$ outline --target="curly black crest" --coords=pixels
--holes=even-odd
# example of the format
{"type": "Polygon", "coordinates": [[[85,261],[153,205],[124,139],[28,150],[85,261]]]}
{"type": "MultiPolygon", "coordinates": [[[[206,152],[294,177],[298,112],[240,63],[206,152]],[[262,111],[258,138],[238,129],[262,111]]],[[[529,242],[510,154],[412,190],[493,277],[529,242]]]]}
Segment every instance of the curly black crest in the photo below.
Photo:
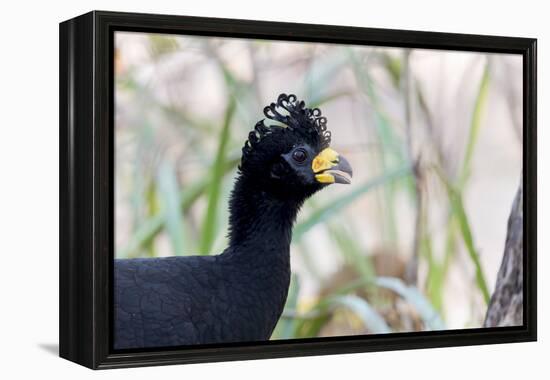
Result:
{"type": "Polygon", "coordinates": [[[321,111],[317,108],[310,109],[305,107],[305,102],[297,99],[296,95],[279,94],[277,102],[265,107],[263,112],[267,119],[276,121],[286,126],[274,125],[265,125],[265,119],[261,120],[255,125],[254,130],[250,132],[248,138],[243,148],[243,163],[258,144],[267,136],[276,133],[281,133],[285,128],[291,131],[298,137],[311,144],[323,149],[329,146],[331,141],[331,133],[327,129],[327,118],[321,115],[321,111]]]}

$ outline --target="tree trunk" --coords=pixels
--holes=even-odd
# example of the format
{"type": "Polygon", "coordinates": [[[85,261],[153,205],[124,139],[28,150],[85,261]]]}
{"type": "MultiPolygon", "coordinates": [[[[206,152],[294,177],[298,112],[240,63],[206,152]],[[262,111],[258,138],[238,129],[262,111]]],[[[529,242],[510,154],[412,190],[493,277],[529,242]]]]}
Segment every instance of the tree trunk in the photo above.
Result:
{"type": "Polygon", "coordinates": [[[523,179],[521,178],[520,186],[516,194],[508,221],[508,229],[503,258],[498,274],[495,290],[490,301],[484,324],[485,327],[513,326],[523,325],[523,184],[523,179]]]}

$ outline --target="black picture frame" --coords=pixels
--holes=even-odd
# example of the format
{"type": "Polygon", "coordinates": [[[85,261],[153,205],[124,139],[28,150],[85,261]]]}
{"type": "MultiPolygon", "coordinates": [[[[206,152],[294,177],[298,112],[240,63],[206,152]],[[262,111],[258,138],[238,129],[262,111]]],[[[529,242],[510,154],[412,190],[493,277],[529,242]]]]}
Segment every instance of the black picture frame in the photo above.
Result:
{"type": "Polygon", "coordinates": [[[94,11],[60,23],[60,237],[60,356],[93,369],[314,355],[534,341],[537,337],[536,258],[537,211],[536,112],[537,80],[536,39],[394,30],[211,18],[94,11]],[[114,122],[113,113],[113,48],[115,31],[138,31],[210,36],[382,46],[519,54],[523,57],[523,100],[524,272],[524,326],[341,337],[212,346],[124,352],[114,352],[111,348],[112,290],[112,267],[114,250],[113,185],[114,122]]]}

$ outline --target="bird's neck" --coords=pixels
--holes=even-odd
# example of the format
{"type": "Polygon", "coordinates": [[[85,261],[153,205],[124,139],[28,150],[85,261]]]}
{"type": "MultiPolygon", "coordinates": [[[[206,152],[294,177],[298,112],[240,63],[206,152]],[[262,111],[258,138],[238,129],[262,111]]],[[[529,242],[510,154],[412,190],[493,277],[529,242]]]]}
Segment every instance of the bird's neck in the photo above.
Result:
{"type": "Polygon", "coordinates": [[[296,200],[279,198],[261,190],[253,179],[249,179],[243,175],[237,178],[229,204],[230,208],[229,231],[229,247],[244,253],[250,251],[256,254],[260,253],[277,255],[284,254],[288,255],[292,233],[292,228],[298,212],[303,202],[296,200]]]}
{"type": "Polygon", "coordinates": [[[290,283],[290,248],[292,227],[302,203],[291,200],[284,200],[259,189],[256,181],[250,180],[242,175],[237,178],[229,204],[230,210],[229,246],[219,259],[228,274],[226,280],[230,292],[237,292],[233,299],[246,301],[241,308],[236,306],[236,310],[246,309],[249,316],[243,322],[240,310],[235,316],[228,315],[227,319],[239,326],[250,324],[246,329],[248,335],[244,338],[251,340],[260,340],[269,339],[284,308],[290,283]]]}

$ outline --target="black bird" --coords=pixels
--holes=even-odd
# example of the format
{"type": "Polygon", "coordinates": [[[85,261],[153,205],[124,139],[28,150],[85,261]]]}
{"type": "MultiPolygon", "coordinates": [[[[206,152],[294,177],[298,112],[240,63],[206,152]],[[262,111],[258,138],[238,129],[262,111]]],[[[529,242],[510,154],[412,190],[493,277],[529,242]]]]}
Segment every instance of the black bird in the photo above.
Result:
{"type": "Polygon", "coordinates": [[[306,199],[331,183],[349,183],[353,172],[348,162],[330,147],[330,132],[326,130],[326,119],[317,108],[309,109],[293,95],[280,94],[277,101],[264,108],[266,118],[278,122],[277,125],[265,125],[265,119],[258,122],[244,146],[241,162],[229,203],[229,245],[222,254],[215,256],[195,256],[114,260],[114,349],[144,348],[268,340],[283,310],[290,282],[290,247],[293,224],[300,208],[306,199]]]}

